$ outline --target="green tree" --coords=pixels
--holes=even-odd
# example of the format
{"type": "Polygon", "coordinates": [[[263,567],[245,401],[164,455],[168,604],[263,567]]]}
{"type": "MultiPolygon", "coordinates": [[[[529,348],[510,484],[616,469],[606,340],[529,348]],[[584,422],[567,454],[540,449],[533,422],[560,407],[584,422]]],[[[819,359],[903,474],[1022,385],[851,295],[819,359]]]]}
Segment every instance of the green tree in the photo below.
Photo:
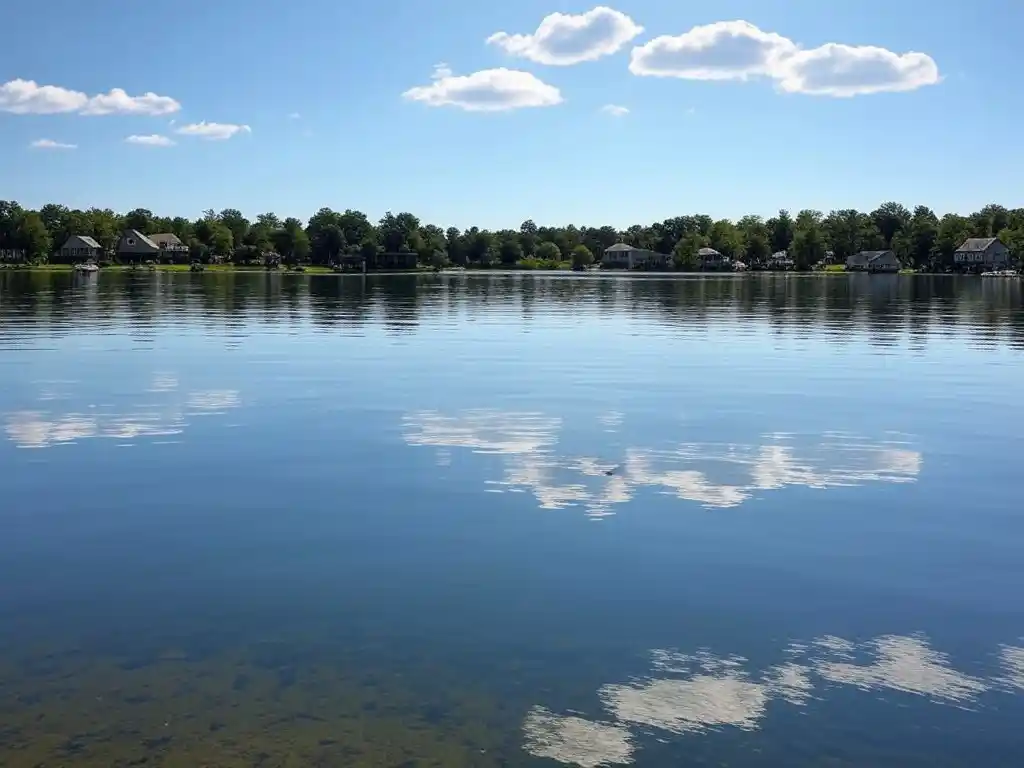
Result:
{"type": "Polygon", "coordinates": [[[499,244],[499,259],[502,264],[507,266],[515,264],[523,258],[524,251],[517,237],[510,237],[499,244]]]}
{"type": "Polygon", "coordinates": [[[904,228],[908,226],[911,218],[911,213],[905,206],[896,202],[888,202],[883,204],[869,215],[882,236],[883,242],[882,248],[891,248],[894,239],[904,228]]]}
{"type": "Polygon", "coordinates": [[[153,225],[154,221],[154,215],[149,209],[137,208],[125,215],[123,224],[125,229],[133,229],[145,234],[152,234],[156,231],[153,225]]]}
{"type": "Polygon", "coordinates": [[[738,223],[737,227],[741,235],[743,242],[744,260],[753,265],[764,265],[771,254],[771,246],[768,228],[761,216],[744,216],[738,223]]]}
{"type": "Polygon", "coordinates": [[[591,250],[585,245],[581,243],[574,248],[572,252],[572,263],[575,268],[584,268],[590,266],[594,261],[594,256],[591,250]]]}
{"type": "Polygon", "coordinates": [[[685,271],[697,271],[700,267],[699,249],[709,246],[709,238],[696,229],[682,236],[675,245],[672,252],[674,266],[678,269],[685,271]]]}
{"type": "Polygon", "coordinates": [[[538,228],[533,220],[527,220],[522,223],[519,230],[520,236],[520,243],[524,256],[528,258],[533,257],[536,253],[538,241],[538,228]]]}
{"type": "Polygon", "coordinates": [[[15,201],[0,200],[0,250],[13,250],[20,247],[16,244],[21,220],[24,212],[21,206],[15,201]]]}
{"type": "Polygon", "coordinates": [[[561,263],[563,256],[563,252],[556,243],[549,241],[544,241],[537,246],[536,257],[543,261],[561,263]]]}
{"type": "Polygon", "coordinates": [[[948,213],[939,221],[934,249],[936,260],[947,266],[952,266],[953,255],[956,250],[971,234],[971,223],[967,218],[953,213],[948,213]]]}
{"type": "Polygon", "coordinates": [[[744,244],[743,237],[739,229],[732,222],[723,219],[715,222],[712,226],[709,238],[710,246],[721,253],[727,258],[735,260],[742,260],[744,256],[744,244]]]}
{"type": "Polygon", "coordinates": [[[806,270],[823,260],[827,249],[827,242],[822,224],[822,216],[818,211],[804,210],[799,213],[794,224],[794,232],[792,246],[790,250],[791,257],[797,270],[806,270]]]}
{"type": "Polygon", "coordinates": [[[283,261],[290,266],[307,263],[310,253],[310,244],[309,239],[302,224],[298,219],[290,217],[284,220],[282,227],[272,233],[271,238],[276,250],[281,256],[283,261]]]}
{"type": "Polygon", "coordinates": [[[789,250],[794,237],[794,222],[787,210],[784,209],[779,211],[778,215],[768,220],[767,225],[769,230],[771,246],[773,252],[785,251],[789,250]]]}
{"type": "Polygon", "coordinates": [[[17,227],[15,241],[15,248],[25,251],[26,258],[31,261],[42,262],[47,261],[52,250],[52,239],[40,215],[32,210],[23,213],[17,227]]]}
{"type": "Polygon", "coordinates": [[[939,220],[930,208],[923,206],[916,206],[906,231],[907,235],[908,263],[915,268],[922,269],[930,266],[936,255],[939,225],[939,220]]]}
{"type": "Polygon", "coordinates": [[[223,210],[218,214],[217,219],[232,233],[232,241],[235,243],[243,243],[251,225],[248,219],[237,209],[229,208],[223,210]]]}

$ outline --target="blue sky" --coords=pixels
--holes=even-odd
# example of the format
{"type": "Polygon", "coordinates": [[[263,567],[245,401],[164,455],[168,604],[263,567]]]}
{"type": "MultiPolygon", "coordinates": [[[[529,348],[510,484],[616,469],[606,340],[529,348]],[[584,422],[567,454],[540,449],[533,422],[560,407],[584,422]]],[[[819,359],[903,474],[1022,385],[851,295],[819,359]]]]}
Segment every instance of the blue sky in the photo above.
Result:
{"type": "Polygon", "coordinates": [[[723,0],[713,3],[622,0],[586,17],[594,4],[539,0],[484,4],[476,0],[95,0],[52,0],[44,4],[18,3],[15,33],[0,50],[0,195],[34,207],[53,200],[76,207],[149,208],[158,214],[196,217],[206,208],[238,207],[250,216],[266,210],[306,218],[321,206],[364,209],[372,218],[405,209],[442,226],[514,227],[527,218],[550,224],[630,225],[698,211],[720,218],[803,208],[871,208],[889,199],[967,213],[989,202],[1023,206],[1024,154],[1016,37],[1024,20],[1024,6],[1015,0],[723,0]],[[540,23],[555,12],[579,17],[547,19],[548,36],[540,23]],[[75,148],[32,145],[42,139],[75,148]]]}

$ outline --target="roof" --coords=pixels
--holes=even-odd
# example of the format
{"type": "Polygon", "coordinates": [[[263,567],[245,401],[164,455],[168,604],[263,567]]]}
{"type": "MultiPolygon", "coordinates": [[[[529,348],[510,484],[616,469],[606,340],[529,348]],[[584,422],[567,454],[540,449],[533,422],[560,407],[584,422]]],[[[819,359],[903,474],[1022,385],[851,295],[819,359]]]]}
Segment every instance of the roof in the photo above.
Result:
{"type": "Polygon", "coordinates": [[[160,247],[175,246],[180,246],[184,244],[180,240],[174,233],[163,233],[150,235],[147,237],[160,247]]]}
{"type": "Polygon", "coordinates": [[[874,251],[862,251],[856,255],[866,261],[869,262],[892,252],[891,250],[878,250],[874,251]]]}
{"type": "Polygon", "coordinates": [[[722,254],[718,251],[712,248],[708,247],[703,247],[698,250],[698,254],[701,256],[721,256],[722,254]]]}
{"type": "Polygon", "coordinates": [[[633,246],[627,244],[621,243],[617,243],[605,249],[605,252],[618,252],[634,250],[639,250],[633,246]]]}
{"type": "Polygon", "coordinates": [[[93,238],[89,236],[79,235],[72,235],[63,247],[68,247],[73,240],[76,240],[81,243],[90,248],[101,249],[100,244],[93,238]]]}
{"type": "Polygon", "coordinates": [[[123,232],[123,237],[133,237],[145,244],[157,249],[161,247],[148,237],[137,230],[131,229],[123,232]]]}
{"type": "Polygon", "coordinates": [[[957,250],[957,252],[985,252],[993,243],[998,241],[998,238],[993,237],[991,238],[968,238],[957,250]]]}

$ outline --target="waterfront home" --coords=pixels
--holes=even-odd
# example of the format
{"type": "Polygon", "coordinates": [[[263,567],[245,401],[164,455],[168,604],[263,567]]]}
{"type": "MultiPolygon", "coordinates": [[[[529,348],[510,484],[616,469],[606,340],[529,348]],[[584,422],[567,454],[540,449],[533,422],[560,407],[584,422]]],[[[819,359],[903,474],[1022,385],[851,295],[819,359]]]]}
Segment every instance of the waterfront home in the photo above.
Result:
{"type": "Polygon", "coordinates": [[[71,235],[58,252],[61,263],[77,263],[93,261],[99,261],[104,250],[94,238],[87,236],[71,235]]]}
{"type": "Polygon", "coordinates": [[[26,252],[21,249],[0,249],[0,263],[9,264],[20,264],[26,262],[26,252]]]}
{"type": "Polygon", "coordinates": [[[770,270],[792,270],[795,265],[794,261],[790,258],[787,250],[782,250],[774,253],[768,258],[767,267],[770,270]]]}
{"type": "Polygon", "coordinates": [[[601,264],[602,268],[637,269],[666,269],[669,264],[669,255],[656,252],[651,250],[639,248],[625,243],[618,243],[606,248],[602,255],[601,264]]]}
{"type": "Polygon", "coordinates": [[[418,263],[418,254],[414,252],[383,252],[376,255],[376,266],[379,269],[394,270],[416,270],[418,263]]]}
{"type": "Polygon", "coordinates": [[[963,270],[978,271],[1000,270],[1009,267],[1010,258],[1009,249],[997,238],[968,238],[953,254],[953,267],[963,270]]]}
{"type": "Polygon", "coordinates": [[[183,244],[177,236],[172,233],[163,233],[146,236],[137,230],[131,229],[124,232],[119,240],[116,250],[120,258],[132,261],[142,259],[172,260],[184,262],[188,258],[189,250],[187,245],[183,244]]]}
{"type": "Polygon", "coordinates": [[[698,256],[700,263],[701,269],[710,270],[717,270],[726,268],[730,268],[731,260],[715,249],[708,247],[703,247],[698,250],[698,256]]]}
{"type": "Polygon", "coordinates": [[[900,263],[893,250],[878,250],[876,251],[863,251],[850,255],[846,261],[846,271],[885,272],[898,272],[900,268],[900,263]]]}

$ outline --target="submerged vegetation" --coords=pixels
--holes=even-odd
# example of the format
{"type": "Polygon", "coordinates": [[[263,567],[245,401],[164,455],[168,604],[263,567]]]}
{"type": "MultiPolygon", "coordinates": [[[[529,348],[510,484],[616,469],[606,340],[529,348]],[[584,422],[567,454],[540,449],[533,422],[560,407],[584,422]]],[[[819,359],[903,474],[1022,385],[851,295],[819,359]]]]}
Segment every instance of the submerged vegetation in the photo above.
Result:
{"type": "Polygon", "coordinates": [[[540,226],[528,219],[519,228],[491,231],[474,227],[464,230],[424,223],[412,213],[387,213],[375,224],[362,211],[322,208],[306,222],[265,212],[251,221],[237,209],[207,210],[198,220],[159,216],[141,207],[122,215],[108,209],[73,210],[54,202],[30,211],[13,201],[0,201],[0,252],[21,252],[29,263],[59,262],[59,247],[73,234],[93,237],[104,251],[112,255],[122,230],[134,229],[145,234],[172,233],[189,247],[177,259],[249,265],[262,263],[268,253],[278,254],[285,263],[327,267],[347,257],[361,257],[371,269],[381,254],[416,254],[415,263],[424,268],[450,266],[550,269],[588,266],[617,241],[671,255],[676,270],[699,269],[698,249],[709,246],[729,258],[755,265],[767,263],[772,253],[787,250],[795,268],[803,271],[826,260],[841,265],[849,255],[864,250],[893,249],[904,269],[936,269],[949,262],[955,249],[968,237],[1000,237],[1017,260],[1024,258],[1024,208],[1010,209],[993,203],[968,216],[950,213],[940,217],[924,205],[911,210],[896,202],[886,202],[873,211],[837,210],[827,213],[806,209],[793,216],[785,209],[769,219],[749,214],[735,222],[703,215],[686,215],[620,230],[612,226],[540,226]]]}

